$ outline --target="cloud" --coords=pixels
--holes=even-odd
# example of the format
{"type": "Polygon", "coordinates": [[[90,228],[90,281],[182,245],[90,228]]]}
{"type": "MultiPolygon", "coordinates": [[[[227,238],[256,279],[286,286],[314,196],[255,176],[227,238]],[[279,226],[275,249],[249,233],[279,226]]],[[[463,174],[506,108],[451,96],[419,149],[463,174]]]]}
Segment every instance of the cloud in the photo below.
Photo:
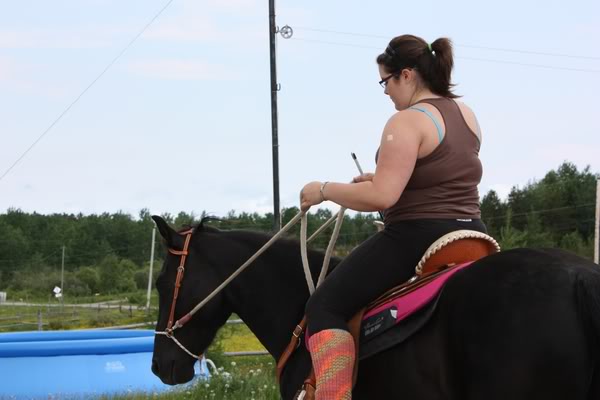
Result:
{"type": "MultiPolygon", "coordinates": [[[[266,10],[268,10],[266,2],[259,2],[256,0],[209,0],[208,3],[213,9],[239,13],[242,14],[246,14],[250,11],[254,14],[257,10],[261,11],[261,6],[266,10]]],[[[191,6],[195,6],[198,4],[197,0],[187,0],[185,2],[187,7],[191,6]]],[[[205,9],[205,4],[200,3],[201,4],[205,9]]]]}
{"type": "Polygon", "coordinates": [[[127,67],[130,72],[139,75],[151,78],[170,80],[212,80],[227,79],[229,75],[225,72],[223,67],[201,61],[174,59],[164,59],[162,60],[149,60],[129,63],[127,67]]]}
{"type": "MultiPolygon", "coordinates": [[[[173,7],[152,23],[142,37],[147,40],[163,40],[173,42],[200,42],[247,41],[248,37],[247,26],[224,25],[223,21],[231,20],[231,16],[240,15],[246,20],[253,20],[246,17],[266,13],[266,6],[258,4],[256,0],[212,0],[207,3],[194,0],[185,0],[177,8],[173,7]]],[[[121,43],[124,38],[133,37],[145,23],[139,20],[138,26],[129,24],[123,25],[107,24],[63,27],[23,29],[0,28],[0,49],[81,49],[115,47],[115,43],[121,43]]],[[[257,35],[253,32],[249,35],[255,39],[257,35]]]]}
{"type": "Polygon", "coordinates": [[[502,200],[505,201],[507,200],[511,190],[515,185],[511,184],[501,183],[495,183],[497,184],[493,184],[486,186],[488,187],[484,187],[480,194],[482,198],[488,191],[493,190],[497,193],[498,197],[502,200]]]}
{"type": "Polygon", "coordinates": [[[180,41],[186,42],[193,41],[214,41],[222,36],[216,27],[214,23],[205,17],[201,16],[187,15],[184,14],[176,18],[171,18],[163,22],[158,22],[144,33],[143,38],[153,40],[180,41]]]}
{"type": "Polygon", "coordinates": [[[6,57],[0,57],[0,88],[6,91],[13,91],[17,93],[30,95],[32,94],[50,97],[51,98],[61,98],[70,93],[71,89],[68,84],[62,83],[55,83],[37,80],[30,78],[36,76],[39,71],[43,69],[43,65],[38,64],[34,65],[28,63],[20,62],[14,59],[6,57]]]}
{"type": "Polygon", "coordinates": [[[267,33],[266,25],[259,33],[252,30],[256,29],[251,23],[256,22],[256,18],[248,18],[250,14],[257,14],[258,11],[267,13],[258,6],[254,0],[246,0],[224,1],[220,0],[209,2],[208,6],[205,2],[189,1],[183,2],[178,11],[168,16],[163,16],[152,25],[143,35],[144,40],[157,40],[175,42],[209,42],[214,43],[251,41],[263,38],[267,33]],[[236,14],[242,14],[243,24],[234,23],[236,14]]]}
{"type": "Polygon", "coordinates": [[[600,153],[600,146],[593,144],[561,143],[555,143],[549,146],[540,146],[539,148],[532,150],[532,154],[533,158],[537,158],[545,161],[556,168],[565,161],[568,161],[573,163],[580,167],[591,165],[593,170],[597,170],[600,165],[597,160],[600,153]]]}
{"type": "Polygon", "coordinates": [[[82,33],[80,29],[76,32],[51,30],[0,30],[0,48],[9,49],[71,49],[94,48],[108,47],[112,45],[111,37],[116,33],[105,29],[100,30],[96,29],[89,29],[88,33],[82,33]]]}
{"type": "Polygon", "coordinates": [[[0,84],[4,81],[10,81],[12,78],[14,74],[15,70],[15,65],[14,61],[8,58],[0,58],[0,84]]]}

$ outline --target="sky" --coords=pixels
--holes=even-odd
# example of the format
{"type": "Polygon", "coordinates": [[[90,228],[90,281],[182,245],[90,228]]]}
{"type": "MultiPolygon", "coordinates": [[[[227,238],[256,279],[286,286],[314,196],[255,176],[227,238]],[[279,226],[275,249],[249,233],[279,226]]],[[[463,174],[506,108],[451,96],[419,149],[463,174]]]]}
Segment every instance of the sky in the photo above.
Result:
{"type": "MultiPolygon", "coordinates": [[[[242,0],[174,0],[130,46],[130,43],[169,1],[165,0],[33,0],[0,2],[0,175],[0,213],[12,208],[45,214],[123,212],[137,215],[144,207],[154,214],[204,211],[221,217],[231,210],[264,213],[273,211],[268,13],[268,1],[242,0]],[[45,131],[45,135],[13,168],[9,169],[45,131]]],[[[484,168],[481,196],[493,189],[504,199],[512,187],[525,185],[567,161],[600,173],[600,143],[597,105],[600,88],[600,2],[589,0],[531,2],[417,1],[276,1],[277,26],[290,25],[295,30],[291,39],[277,38],[280,194],[282,207],[298,206],[298,193],[304,184],[313,180],[347,182],[358,173],[349,153],[355,152],[365,172],[375,170],[374,156],[384,124],[396,110],[380,86],[376,58],[392,37],[410,32],[430,42],[446,36],[455,42],[455,90],[477,114],[484,136],[480,155],[484,168]]]]}

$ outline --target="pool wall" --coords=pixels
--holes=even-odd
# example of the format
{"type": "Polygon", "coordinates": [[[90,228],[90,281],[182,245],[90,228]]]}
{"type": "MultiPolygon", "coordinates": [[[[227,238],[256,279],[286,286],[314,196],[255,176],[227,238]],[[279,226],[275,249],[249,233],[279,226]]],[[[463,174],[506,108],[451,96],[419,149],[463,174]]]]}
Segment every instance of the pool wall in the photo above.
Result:
{"type": "MultiPolygon", "coordinates": [[[[0,399],[76,399],[132,392],[162,392],[173,388],[163,383],[150,371],[154,337],[154,332],[150,330],[81,330],[75,331],[30,332],[8,333],[0,334],[0,399]]],[[[205,361],[196,365],[197,376],[206,379],[209,375],[205,361]]]]}

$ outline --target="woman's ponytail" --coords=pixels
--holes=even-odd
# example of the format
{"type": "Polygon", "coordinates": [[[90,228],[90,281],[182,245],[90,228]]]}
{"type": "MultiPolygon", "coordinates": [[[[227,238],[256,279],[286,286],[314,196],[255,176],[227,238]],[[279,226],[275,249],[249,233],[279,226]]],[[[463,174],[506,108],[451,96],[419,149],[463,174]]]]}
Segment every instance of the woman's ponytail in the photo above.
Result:
{"type": "Polygon", "coordinates": [[[447,38],[440,38],[436,40],[429,46],[431,55],[431,60],[428,77],[424,77],[430,86],[431,91],[444,97],[454,98],[459,97],[452,92],[452,89],[455,85],[451,83],[451,75],[454,63],[453,58],[452,42],[447,38]]]}

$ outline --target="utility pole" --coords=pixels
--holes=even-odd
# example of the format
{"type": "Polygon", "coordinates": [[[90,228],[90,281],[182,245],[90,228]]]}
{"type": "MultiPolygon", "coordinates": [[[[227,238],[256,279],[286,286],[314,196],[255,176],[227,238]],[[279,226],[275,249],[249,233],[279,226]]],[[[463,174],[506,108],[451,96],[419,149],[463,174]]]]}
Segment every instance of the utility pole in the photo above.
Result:
{"type": "Polygon", "coordinates": [[[60,286],[61,292],[61,303],[65,304],[64,303],[64,292],[65,294],[64,285],[64,274],[65,254],[65,245],[63,245],[62,248],[62,253],[61,272],[61,288],[60,286]]]}
{"type": "Polygon", "coordinates": [[[151,251],[150,262],[149,275],[147,291],[147,295],[146,312],[149,312],[151,293],[152,284],[153,268],[154,258],[155,242],[156,230],[156,226],[153,227],[152,236],[151,251]]]}
{"type": "Polygon", "coordinates": [[[599,264],[599,257],[600,235],[600,179],[599,177],[597,181],[596,202],[595,225],[594,249],[594,262],[599,264]]]}
{"type": "Polygon", "coordinates": [[[280,208],[279,185],[279,170],[278,139],[278,123],[277,94],[279,87],[277,82],[276,65],[276,42],[275,37],[277,32],[277,28],[275,20],[275,0],[269,0],[269,26],[270,48],[270,65],[271,87],[271,111],[272,133],[272,149],[273,171],[274,212],[273,221],[275,231],[279,231],[281,227],[280,222],[280,208]]]}

